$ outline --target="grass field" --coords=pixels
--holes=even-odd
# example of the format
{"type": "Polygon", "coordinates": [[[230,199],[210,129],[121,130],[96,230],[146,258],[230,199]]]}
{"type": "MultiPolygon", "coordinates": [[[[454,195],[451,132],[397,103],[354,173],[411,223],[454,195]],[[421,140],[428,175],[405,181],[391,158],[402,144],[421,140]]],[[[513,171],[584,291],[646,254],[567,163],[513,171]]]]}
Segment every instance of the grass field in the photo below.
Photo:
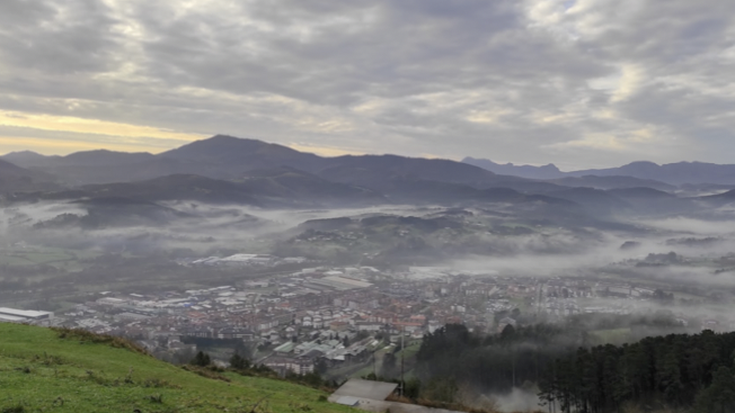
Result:
{"type": "Polygon", "coordinates": [[[227,380],[207,378],[126,348],[115,348],[113,343],[94,343],[88,337],[71,334],[63,339],[57,331],[37,327],[0,323],[0,412],[133,412],[136,408],[142,412],[229,412],[237,413],[256,412],[349,412],[355,410],[323,401],[324,392],[278,380],[240,376],[233,373],[223,373],[222,378],[227,380]]]}
{"type": "Polygon", "coordinates": [[[70,250],[58,248],[37,248],[35,247],[26,249],[22,248],[13,248],[0,251],[0,265],[19,266],[46,265],[51,265],[59,268],[63,268],[67,269],[72,268],[84,268],[80,264],[78,260],[94,258],[102,254],[98,253],[99,252],[70,250]]]}

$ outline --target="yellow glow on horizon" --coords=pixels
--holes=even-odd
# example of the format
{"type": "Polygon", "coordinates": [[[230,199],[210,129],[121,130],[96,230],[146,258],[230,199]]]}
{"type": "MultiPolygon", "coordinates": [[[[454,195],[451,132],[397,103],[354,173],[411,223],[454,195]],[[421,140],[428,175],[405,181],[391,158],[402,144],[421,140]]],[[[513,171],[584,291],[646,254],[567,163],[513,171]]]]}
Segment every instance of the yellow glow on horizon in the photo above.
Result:
{"type": "Polygon", "coordinates": [[[293,143],[289,143],[284,145],[298,151],[316,154],[321,156],[330,157],[334,157],[346,155],[364,155],[365,152],[331,147],[327,147],[313,146],[293,143]]]}
{"type": "MultiPolygon", "coordinates": [[[[30,150],[47,155],[65,155],[73,152],[103,149],[128,152],[144,152],[157,153],[173,149],[191,142],[208,138],[210,135],[189,134],[161,128],[75,117],[25,113],[0,110],[0,125],[38,131],[40,136],[21,136],[10,134],[0,136],[0,153],[15,151],[30,150]],[[62,133],[64,137],[45,137],[49,132],[62,133]],[[147,142],[158,139],[169,142],[164,147],[161,142],[147,142]],[[83,134],[85,138],[74,138],[74,133],[83,134]],[[117,140],[112,141],[110,137],[117,140]]],[[[364,155],[365,152],[348,148],[313,145],[306,143],[284,143],[284,145],[299,151],[330,157],[346,155],[364,155]]]]}
{"type": "Polygon", "coordinates": [[[31,114],[8,111],[0,111],[0,125],[29,128],[47,131],[51,131],[118,136],[122,138],[154,138],[174,140],[189,142],[205,137],[203,135],[184,133],[160,128],[92,119],[64,116],[58,116],[42,114],[31,114]]]}
{"type": "MultiPolygon", "coordinates": [[[[108,143],[72,140],[63,140],[47,138],[20,137],[10,136],[0,136],[0,147],[10,149],[4,150],[0,150],[0,154],[7,152],[28,150],[47,155],[64,155],[75,152],[103,149],[125,152],[149,152],[154,153],[158,151],[151,151],[151,147],[142,145],[122,143],[108,143]]],[[[163,152],[169,148],[161,148],[163,152]]]]}

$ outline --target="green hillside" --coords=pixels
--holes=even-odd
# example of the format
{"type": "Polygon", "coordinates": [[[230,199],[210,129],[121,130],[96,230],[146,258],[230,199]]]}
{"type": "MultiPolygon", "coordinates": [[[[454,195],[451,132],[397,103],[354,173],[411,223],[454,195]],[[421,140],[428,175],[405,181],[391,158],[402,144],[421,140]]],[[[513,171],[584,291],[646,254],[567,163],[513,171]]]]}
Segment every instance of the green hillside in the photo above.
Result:
{"type": "Polygon", "coordinates": [[[135,412],[219,412],[245,413],[254,412],[349,412],[355,410],[323,401],[326,394],[320,391],[277,380],[241,376],[234,373],[222,373],[219,379],[205,377],[146,355],[121,340],[103,340],[98,336],[79,334],[29,326],[0,323],[0,413],[43,412],[135,412]]]}

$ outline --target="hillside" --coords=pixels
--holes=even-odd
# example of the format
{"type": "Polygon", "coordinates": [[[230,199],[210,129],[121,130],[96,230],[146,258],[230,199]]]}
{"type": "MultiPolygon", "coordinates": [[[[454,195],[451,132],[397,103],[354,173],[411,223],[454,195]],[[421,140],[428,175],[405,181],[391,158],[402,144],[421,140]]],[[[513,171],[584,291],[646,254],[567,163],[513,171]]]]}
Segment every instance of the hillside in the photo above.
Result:
{"type": "Polygon", "coordinates": [[[212,179],[196,175],[171,175],[143,181],[93,185],[85,186],[81,188],[89,197],[108,196],[124,197],[150,201],[183,200],[193,200],[205,202],[232,202],[249,205],[258,204],[250,190],[232,182],[212,179]]]}
{"type": "Polygon", "coordinates": [[[60,159],[60,156],[45,156],[35,152],[25,150],[27,151],[12,152],[0,157],[3,160],[24,168],[30,168],[47,165],[56,160],[60,159]]]}
{"type": "Polygon", "coordinates": [[[87,185],[71,190],[56,192],[44,195],[44,199],[69,199],[107,197],[127,198],[152,202],[165,201],[195,201],[218,204],[232,204],[277,207],[295,207],[338,206],[386,203],[385,197],[374,191],[346,184],[331,182],[304,172],[287,168],[278,169],[255,171],[235,181],[220,180],[197,175],[171,175],[142,181],[87,185]]]}
{"type": "Polygon", "coordinates": [[[53,181],[53,177],[44,173],[28,170],[6,161],[0,159],[0,193],[6,192],[23,191],[43,190],[57,188],[53,181]]]}
{"type": "Polygon", "coordinates": [[[641,179],[628,176],[601,176],[587,175],[580,177],[567,177],[549,181],[558,185],[572,187],[589,187],[597,189],[620,189],[646,187],[661,191],[674,191],[677,187],[665,183],[653,180],[641,179]]]}
{"type": "Polygon", "coordinates": [[[120,348],[121,341],[92,343],[91,338],[101,341],[99,336],[63,333],[39,327],[0,323],[0,412],[26,412],[45,411],[82,413],[86,412],[113,413],[138,411],[143,412],[288,412],[299,411],[344,412],[356,410],[318,400],[326,393],[320,391],[277,380],[239,376],[233,373],[223,373],[227,381],[207,378],[127,348],[120,348]]]}

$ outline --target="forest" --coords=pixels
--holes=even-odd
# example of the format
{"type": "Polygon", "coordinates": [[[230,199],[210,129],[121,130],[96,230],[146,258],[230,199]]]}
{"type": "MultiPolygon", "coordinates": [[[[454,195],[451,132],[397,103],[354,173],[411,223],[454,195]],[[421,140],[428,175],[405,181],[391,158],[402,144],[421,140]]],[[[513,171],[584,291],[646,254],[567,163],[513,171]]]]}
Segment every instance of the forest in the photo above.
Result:
{"type": "Polygon", "coordinates": [[[703,413],[735,412],[735,377],[732,372],[735,353],[735,333],[716,334],[709,329],[695,335],[676,334],[646,338],[636,343],[619,346],[609,345],[582,348],[557,359],[546,367],[540,385],[540,396],[549,406],[551,412],[574,412],[593,413],[616,412],[625,404],[656,405],[677,408],[684,408],[703,413]]]}
{"type": "Polygon", "coordinates": [[[656,409],[677,409],[689,412],[735,412],[735,333],[715,333],[707,329],[697,334],[673,334],[645,338],[637,342],[620,345],[590,345],[584,331],[543,324],[515,328],[509,325],[499,334],[485,336],[471,332],[464,325],[450,324],[425,336],[417,356],[416,378],[406,383],[407,396],[455,404],[468,387],[477,392],[500,394],[516,387],[536,390],[543,406],[551,413],[605,413],[620,412],[631,406],[645,407],[649,411],[656,409]]]}

